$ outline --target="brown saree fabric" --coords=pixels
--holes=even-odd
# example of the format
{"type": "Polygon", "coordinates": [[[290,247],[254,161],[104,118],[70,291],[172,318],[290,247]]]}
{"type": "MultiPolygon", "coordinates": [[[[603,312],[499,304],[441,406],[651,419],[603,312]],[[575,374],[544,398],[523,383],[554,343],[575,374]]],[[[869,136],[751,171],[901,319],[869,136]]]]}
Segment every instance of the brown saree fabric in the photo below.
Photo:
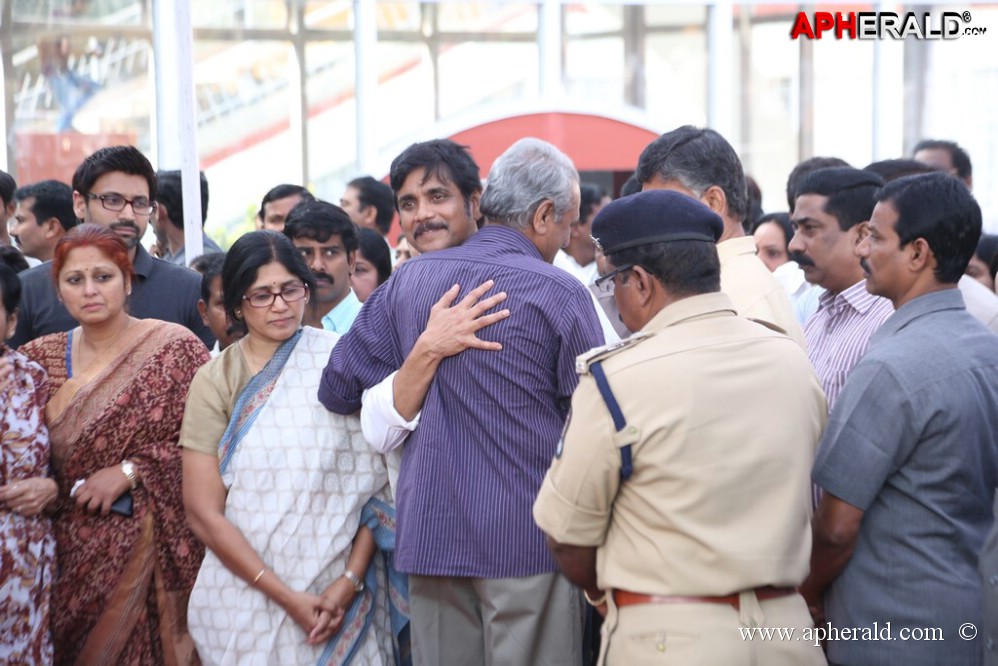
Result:
{"type": "MultiPolygon", "coordinates": [[[[54,520],[60,574],[53,592],[53,634],[56,664],[177,664],[196,663],[187,632],[184,609],[203,555],[203,548],[186,525],[181,492],[181,463],[178,439],[186,394],[196,370],[210,358],[204,345],[185,328],[169,323],[145,321],[148,330],[131,343],[89,383],[79,389],[65,409],[49,423],[53,462],[63,507],[54,520]],[[133,517],[92,515],[78,508],[68,495],[74,483],[104,468],[118,465],[126,457],[134,463],[142,482],[133,493],[133,517]]],[[[22,346],[22,351],[47,369],[53,395],[67,380],[66,355],[67,333],[45,336],[22,346]]]]}

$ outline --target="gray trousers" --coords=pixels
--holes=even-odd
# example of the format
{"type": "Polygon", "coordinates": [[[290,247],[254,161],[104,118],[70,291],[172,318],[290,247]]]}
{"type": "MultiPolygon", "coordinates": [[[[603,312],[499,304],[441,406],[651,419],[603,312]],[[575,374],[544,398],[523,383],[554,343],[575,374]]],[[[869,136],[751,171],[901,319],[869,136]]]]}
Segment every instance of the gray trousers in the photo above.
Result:
{"type": "Polygon", "coordinates": [[[580,666],[582,659],[582,618],[579,591],[558,572],[520,578],[492,579],[445,577],[409,576],[410,615],[413,662],[415,666],[503,666],[550,665],[580,666]]]}

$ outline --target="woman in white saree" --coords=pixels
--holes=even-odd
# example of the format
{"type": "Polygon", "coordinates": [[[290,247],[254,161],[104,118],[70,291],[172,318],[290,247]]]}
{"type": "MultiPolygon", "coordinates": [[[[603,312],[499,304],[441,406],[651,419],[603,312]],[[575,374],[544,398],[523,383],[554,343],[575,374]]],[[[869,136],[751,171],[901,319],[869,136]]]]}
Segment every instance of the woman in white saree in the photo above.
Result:
{"type": "Polygon", "coordinates": [[[225,306],[229,316],[246,324],[247,335],[200,370],[191,385],[181,435],[184,466],[184,497],[189,523],[208,549],[190,600],[187,619],[200,656],[205,664],[386,664],[407,662],[407,649],[393,640],[393,626],[404,626],[404,584],[375,552],[393,547],[394,513],[388,501],[385,461],[365,443],[357,417],[331,414],[317,400],[318,382],[337,335],[300,325],[313,281],[312,274],[289,240],[279,233],[262,231],[241,236],[228,253],[222,275],[225,306]]]}

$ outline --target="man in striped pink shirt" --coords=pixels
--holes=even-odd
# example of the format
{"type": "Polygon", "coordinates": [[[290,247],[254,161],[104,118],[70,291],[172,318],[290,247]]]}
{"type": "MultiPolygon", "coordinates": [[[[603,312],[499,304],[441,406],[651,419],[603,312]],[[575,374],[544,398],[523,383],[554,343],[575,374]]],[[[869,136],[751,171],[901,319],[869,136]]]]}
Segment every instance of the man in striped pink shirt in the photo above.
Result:
{"type": "Polygon", "coordinates": [[[809,318],[804,327],[809,357],[825,393],[830,411],[852,368],[866,352],[870,337],[894,310],[888,299],[870,294],[855,249],[866,233],[867,224],[875,204],[874,193],[884,184],[879,175],[849,167],[831,167],[813,171],[799,184],[791,220],[795,233],[789,245],[791,257],[800,264],[808,281],[828,290],[820,297],[818,311],[809,318]]]}

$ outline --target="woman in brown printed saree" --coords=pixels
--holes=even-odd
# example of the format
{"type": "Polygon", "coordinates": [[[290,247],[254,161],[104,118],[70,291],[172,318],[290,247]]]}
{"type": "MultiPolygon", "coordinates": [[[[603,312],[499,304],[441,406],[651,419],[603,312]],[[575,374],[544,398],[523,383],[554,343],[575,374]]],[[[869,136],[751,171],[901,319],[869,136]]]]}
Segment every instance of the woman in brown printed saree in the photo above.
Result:
{"type": "Polygon", "coordinates": [[[132,274],[125,246],[112,231],[92,225],[82,225],[66,235],[57,247],[52,269],[60,296],[81,327],[68,332],[44,336],[23,346],[20,350],[48,370],[51,394],[46,412],[60,504],[54,523],[60,574],[53,591],[52,625],[56,664],[197,664],[197,657],[186,629],[186,603],[204,552],[186,525],[181,496],[180,450],[177,445],[186,391],[196,370],[209,358],[206,347],[184,327],[155,320],[129,318],[125,307],[132,274]],[[119,500],[128,493],[132,499],[130,510],[119,500]]]}

